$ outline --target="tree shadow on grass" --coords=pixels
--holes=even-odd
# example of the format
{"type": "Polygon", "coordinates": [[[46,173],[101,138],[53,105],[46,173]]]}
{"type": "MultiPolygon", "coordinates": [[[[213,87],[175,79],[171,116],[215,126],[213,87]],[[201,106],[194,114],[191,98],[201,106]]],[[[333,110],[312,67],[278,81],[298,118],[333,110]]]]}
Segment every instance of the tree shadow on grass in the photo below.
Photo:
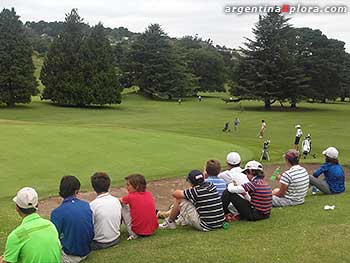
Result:
{"type": "Polygon", "coordinates": [[[111,111],[115,110],[118,111],[125,110],[125,108],[120,106],[120,105],[115,104],[109,105],[90,105],[82,106],[63,104],[55,103],[47,101],[41,101],[40,103],[44,104],[51,107],[60,108],[78,109],[89,110],[106,110],[111,111]]]}
{"type": "Polygon", "coordinates": [[[294,108],[277,106],[271,106],[271,108],[270,109],[266,109],[262,106],[253,106],[249,105],[247,106],[243,105],[241,106],[237,104],[235,105],[231,105],[227,107],[226,106],[226,110],[232,110],[244,112],[244,111],[251,112],[293,112],[291,113],[300,112],[323,112],[332,111],[336,109],[326,108],[315,108],[303,107],[305,106],[294,108]]]}

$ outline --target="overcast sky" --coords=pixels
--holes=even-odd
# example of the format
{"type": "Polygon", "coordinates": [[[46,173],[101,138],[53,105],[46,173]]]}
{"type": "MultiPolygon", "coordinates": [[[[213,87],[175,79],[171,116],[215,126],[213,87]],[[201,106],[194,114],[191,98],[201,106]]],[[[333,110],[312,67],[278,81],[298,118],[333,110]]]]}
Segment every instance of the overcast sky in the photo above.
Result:
{"type": "MultiPolygon", "coordinates": [[[[123,26],[134,32],[142,32],[150,23],[159,23],[171,38],[197,34],[204,39],[210,38],[217,44],[233,48],[241,46],[244,41],[244,37],[252,37],[252,28],[258,19],[258,14],[225,14],[224,9],[226,5],[254,5],[261,4],[265,5],[288,4],[316,5],[321,7],[329,5],[345,5],[349,8],[350,4],[349,0],[302,0],[298,1],[286,0],[233,0],[229,1],[215,0],[97,0],[0,0],[1,8],[8,8],[15,7],[17,13],[23,22],[44,20],[49,21],[63,21],[66,14],[73,8],[77,8],[80,15],[89,25],[94,25],[101,21],[105,26],[113,28],[123,26]]],[[[290,23],[297,27],[309,27],[315,29],[319,29],[330,38],[334,38],[344,41],[348,52],[350,52],[350,32],[349,28],[350,18],[350,13],[344,14],[304,14],[296,13],[291,16],[290,23]]]]}

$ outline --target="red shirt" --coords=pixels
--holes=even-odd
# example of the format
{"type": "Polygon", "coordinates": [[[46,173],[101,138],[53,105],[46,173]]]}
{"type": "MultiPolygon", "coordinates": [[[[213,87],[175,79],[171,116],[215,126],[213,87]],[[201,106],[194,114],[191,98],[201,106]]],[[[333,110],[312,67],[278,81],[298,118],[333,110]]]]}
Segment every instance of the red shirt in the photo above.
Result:
{"type": "Polygon", "coordinates": [[[130,208],[130,212],[132,220],[132,224],[131,228],[133,232],[139,235],[152,235],[158,227],[158,220],[156,215],[155,204],[153,197],[151,192],[132,192],[122,198],[123,203],[128,204],[130,208]]]}

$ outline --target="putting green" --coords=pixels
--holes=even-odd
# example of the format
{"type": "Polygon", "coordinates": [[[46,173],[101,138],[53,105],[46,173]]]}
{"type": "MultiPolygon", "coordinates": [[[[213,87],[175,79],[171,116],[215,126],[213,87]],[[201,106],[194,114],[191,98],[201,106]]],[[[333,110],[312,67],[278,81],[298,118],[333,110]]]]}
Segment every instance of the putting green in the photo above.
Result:
{"type": "Polygon", "coordinates": [[[234,150],[239,151],[244,159],[250,159],[253,155],[251,151],[240,146],[217,140],[196,137],[165,132],[113,127],[95,127],[58,125],[11,121],[0,121],[1,136],[0,141],[1,148],[4,154],[0,158],[0,169],[2,174],[0,178],[1,192],[0,197],[13,195],[16,190],[24,186],[33,186],[40,192],[41,196],[49,194],[56,193],[60,178],[64,175],[76,175],[81,180],[83,188],[90,189],[89,178],[95,171],[104,171],[111,175],[114,185],[122,183],[125,176],[131,173],[138,172],[144,174],[148,180],[182,176],[191,169],[201,169],[205,161],[210,158],[214,158],[224,161],[227,152],[234,150]]]}

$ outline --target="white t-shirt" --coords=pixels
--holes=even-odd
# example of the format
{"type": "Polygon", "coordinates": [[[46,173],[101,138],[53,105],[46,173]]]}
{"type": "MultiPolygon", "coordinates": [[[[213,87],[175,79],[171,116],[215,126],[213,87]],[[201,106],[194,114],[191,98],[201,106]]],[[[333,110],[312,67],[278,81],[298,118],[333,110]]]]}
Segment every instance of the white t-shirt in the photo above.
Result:
{"type": "MultiPolygon", "coordinates": [[[[249,180],[246,175],[247,174],[242,173],[242,169],[243,170],[241,167],[235,167],[230,170],[227,170],[222,172],[217,176],[222,179],[226,182],[227,186],[228,185],[234,181],[235,181],[237,185],[241,185],[249,182],[249,180]]],[[[242,192],[241,197],[249,201],[250,199],[250,197],[248,193],[243,193],[242,192]]]]}
{"type": "Polygon", "coordinates": [[[117,239],[120,235],[121,210],[121,205],[119,200],[108,193],[100,195],[94,200],[90,203],[91,210],[93,211],[94,231],[95,232],[94,241],[102,243],[106,243],[111,242],[117,239]]]}

